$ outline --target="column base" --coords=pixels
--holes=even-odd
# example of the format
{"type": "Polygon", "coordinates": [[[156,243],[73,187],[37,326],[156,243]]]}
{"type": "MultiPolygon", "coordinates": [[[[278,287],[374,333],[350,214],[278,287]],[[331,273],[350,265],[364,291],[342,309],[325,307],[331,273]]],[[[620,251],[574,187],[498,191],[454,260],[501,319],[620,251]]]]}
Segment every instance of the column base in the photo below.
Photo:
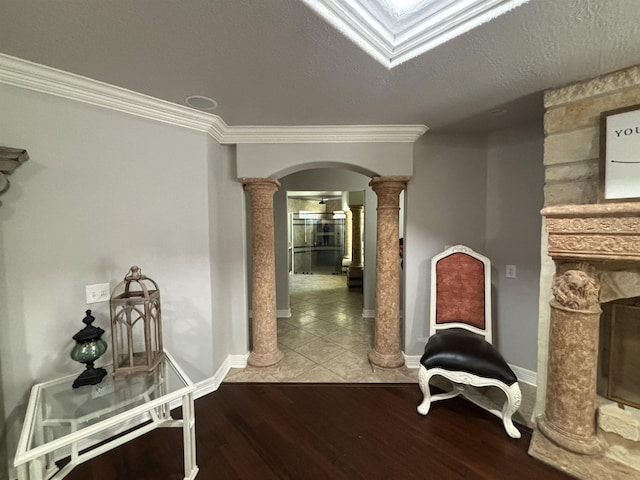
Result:
{"type": "Polygon", "coordinates": [[[533,432],[528,454],[543,462],[576,478],[584,480],[621,479],[637,478],[638,471],[604,456],[587,456],[565,450],[550,440],[536,428],[533,432]]]}
{"type": "Polygon", "coordinates": [[[588,437],[577,437],[564,432],[556,427],[543,416],[538,417],[536,424],[539,430],[545,437],[559,446],[571,452],[583,455],[599,456],[603,455],[606,448],[606,445],[601,438],[596,435],[588,437]]]}
{"type": "Polygon", "coordinates": [[[270,367],[275,365],[281,361],[284,357],[284,353],[278,349],[274,350],[274,351],[266,353],[258,353],[254,351],[251,352],[247,360],[248,365],[255,367],[270,367]]]}
{"type": "Polygon", "coordinates": [[[349,289],[357,289],[355,288],[362,289],[363,287],[363,267],[356,267],[350,266],[347,271],[347,284],[349,289]]]}
{"type": "Polygon", "coordinates": [[[369,352],[368,356],[369,360],[373,366],[377,367],[386,368],[398,368],[404,366],[405,362],[404,357],[401,351],[390,355],[382,354],[373,349],[369,352]]]}

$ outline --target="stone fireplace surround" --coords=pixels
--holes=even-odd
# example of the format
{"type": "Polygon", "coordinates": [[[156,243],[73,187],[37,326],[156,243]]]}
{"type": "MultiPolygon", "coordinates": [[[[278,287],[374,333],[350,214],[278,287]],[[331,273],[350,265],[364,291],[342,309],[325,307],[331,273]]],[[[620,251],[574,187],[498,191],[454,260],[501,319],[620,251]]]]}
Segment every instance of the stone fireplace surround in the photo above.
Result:
{"type": "Polygon", "coordinates": [[[543,414],[538,417],[529,452],[533,456],[578,478],[585,479],[605,479],[640,478],[640,471],[616,460],[608,452],[608,445],[597,429],[597,408],[596,381],[600,312],[600,303],[616,299],[640,295],[640,201],[600,204],[551,206],[543,209],[548,235],[548,252],[556,267],[550,313],[546,400],[543,414]]]}

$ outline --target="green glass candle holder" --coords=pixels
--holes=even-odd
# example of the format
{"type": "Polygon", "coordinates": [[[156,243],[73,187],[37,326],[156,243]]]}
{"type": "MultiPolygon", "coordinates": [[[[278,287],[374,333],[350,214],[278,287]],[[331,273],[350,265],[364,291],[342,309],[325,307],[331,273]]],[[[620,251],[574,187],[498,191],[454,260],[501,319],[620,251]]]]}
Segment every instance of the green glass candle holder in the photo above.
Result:
{"type": "Polygon", "coordinates": [[[104,368],[95,368],[94,363],[98,358],[104,354],[107,349],[107,343],[100,338],[104,332],[102,328],[90,325],[95,319],[91,314],[91,310],[86,310],[86,317],[82,320],[86,326],[73,336],[76,343],[72,350],[70,355],[72,359],[86,365],[86,369],[77,377],[73,383],[73,388],[88,385],[95,385],[101,382],[107,372],[104,368]]]}

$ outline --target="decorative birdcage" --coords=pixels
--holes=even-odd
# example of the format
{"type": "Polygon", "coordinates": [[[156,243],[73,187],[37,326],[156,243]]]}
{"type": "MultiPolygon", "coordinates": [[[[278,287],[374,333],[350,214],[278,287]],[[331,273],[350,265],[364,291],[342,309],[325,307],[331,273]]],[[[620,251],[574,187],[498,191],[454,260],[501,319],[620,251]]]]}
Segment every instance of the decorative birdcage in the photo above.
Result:
{"type": "Polygon", "coordinates": [[[139,266],[132,266],[122,282],[113,290],[110,301],[114,375],[124,375],[139,372],[152,372],[164,357],[162,341],[162,331],[160,297],[160,292],[156,282],[143,274],[139,266]]]}

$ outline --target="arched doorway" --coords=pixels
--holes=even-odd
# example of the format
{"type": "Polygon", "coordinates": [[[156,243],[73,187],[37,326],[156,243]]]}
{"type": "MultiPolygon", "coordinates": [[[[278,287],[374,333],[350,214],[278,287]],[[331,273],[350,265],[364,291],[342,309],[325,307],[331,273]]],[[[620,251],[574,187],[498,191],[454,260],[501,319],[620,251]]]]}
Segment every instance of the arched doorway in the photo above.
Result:
{"type": "MultiPolygon", "coordinates": [[[[277,344],[276,297],[276,257],[274,227],[274,195],[281,189],[279,179],[302,170],[314,168],[340,168],[364,174],[371,178],[369,184],[376,197],[375,270],[375,337],[369,359],[374,366],[385,368],[396,368],[404,365],[404,357],[400,348],[399,287],[400,270],[398,240],[400,193],[405,189],[413,167],[413,151],[407,144],[330,144],[296,145],[288,144],[264,145],[238,145],[238,175],[249,197],[251,224],[251,257],[253,261],[251,280],[253,320],[252,325],[253,346],[247,364],[256,367],[267,367],[278,363],[283,356],[277,344]]],[[[372,264],[370,252],[368,264],[372,264]]]]}
{"type": "Polygon", "coordinates": [[[282,256],[276,256],[278,342],[287,354],[276,377],[288,382],[294,376],[304,381],[341,382],[346,380],[357,381],[357,372],[369,368],[367,356],[373,345],[375,298],[375,276],[371,275],[370,283],[363,285],[362,252],[371,251],[371,273],[375,273],[375,194],[368,185],[371,177],[350,170],[321,168],[304,170],[280,178],[281,187],[275,195],[276,225],[285,208],[281,199],[286,196],[288,239],[283,239],[285,228],[276,226],[276,249],[290,253],[287,265],[283,265],[282,256]],[[354,224],[346,218],[351,218],[351,207],[358,213],[357,234],[360,245],[368,240],[368,248],[356,248],[354,243],[345,241],[353,236],[354,224]],[[352,250],[358,251],[358,286],[349,285],[352,250]],[[361,214],[366,199],[371,205],[371,218],[365,219],[372,234],[365,240],[362,233],[365,222],[361,214]]]}

